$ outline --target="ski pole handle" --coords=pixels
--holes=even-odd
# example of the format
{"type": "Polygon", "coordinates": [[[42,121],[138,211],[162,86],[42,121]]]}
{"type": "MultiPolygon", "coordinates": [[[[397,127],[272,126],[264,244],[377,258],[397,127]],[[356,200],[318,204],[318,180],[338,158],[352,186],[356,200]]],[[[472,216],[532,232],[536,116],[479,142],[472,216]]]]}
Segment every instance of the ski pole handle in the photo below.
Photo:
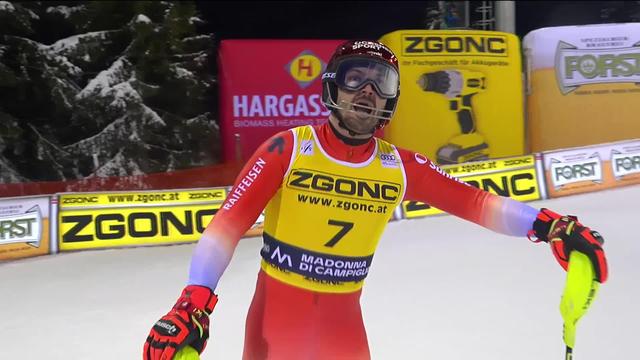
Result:
{"type": "Polygon", "coordinates": [[[575,345],[575,338],[577,322],[586,312],[591,304],[596,295],[599,288],[599,283],[595,279],[595,272],[590,260],[586,255],[575,250],[571,251],[567,274],[567,278],[565,287],[560,304],[560,311],[564,321],[563,334],[563,339],[566,345],[565,360],[573,360],[573,349],[575,345]]]}

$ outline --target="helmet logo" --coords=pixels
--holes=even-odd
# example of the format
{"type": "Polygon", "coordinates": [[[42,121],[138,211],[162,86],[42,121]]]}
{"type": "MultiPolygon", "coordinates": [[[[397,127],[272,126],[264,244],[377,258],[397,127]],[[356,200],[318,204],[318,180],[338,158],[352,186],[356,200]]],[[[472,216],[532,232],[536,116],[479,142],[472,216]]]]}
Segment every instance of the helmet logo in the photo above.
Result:
{"type": "Polygon", "coordinates": [[[361,48],[365,48],[378,50],[383,49],[389,51],[387,47],[382,44],[370,41],[357,41],[353,43],[352,48],[354,50],[361,48]]]}
{"type": "Polygon", "coordinates": [[[326,66],[326,64],[317,56],[312,52],[308,50],[305,50],[285,65],[285,69],[289,74],[298,84],[303,89],[307,88],[314,80],[318,78],[326,66]]]}

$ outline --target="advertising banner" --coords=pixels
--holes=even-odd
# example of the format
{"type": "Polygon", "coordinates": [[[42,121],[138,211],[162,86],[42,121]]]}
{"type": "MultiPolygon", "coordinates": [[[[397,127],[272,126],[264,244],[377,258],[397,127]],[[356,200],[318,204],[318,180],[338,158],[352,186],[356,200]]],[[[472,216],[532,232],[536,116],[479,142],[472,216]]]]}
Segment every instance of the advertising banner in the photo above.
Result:
{"type": "MultiPolygon", "coordinates": [[[[519,201],[532,201],[541,199],[542,190],[539,184],[536,168],[536,161],[533,154],[524,156],[461,164],[457,165],[444,165],[440,168],[447,173],[471,185],[501,196],[510,197],[519,201]]],[[[444,213],[440,210],[425,203],[413,201],[406,201],[402,203],[404,216],[407,219],[434,215],[444,213]]]]}
{"type": "Polygon", "coordinates": [[[46,196],[40,197],[4,198],[0,200],[0,261],[12,259],[16,259],[48,254],[50,250],[50,197],[46,196]]]}
{"type": "Polygon", "coordinates": [[[58,244],[61,251],[130,246],[192,242],[197,241],[207,225],[218,210],[226,197],[227,192],[225,188],[214,188],[210,189],[174,190],[147,192],[129,192],[60,194],[59,201],[58,244]]]}
{"type": "Polygon", "coordinates": [[[380,40],[394,51],[398,57],[400,68],[401,95],[395,117],[385,129],[385,139],[395,144],[424,154],[439,164],[453,164],[524,154],[524,99],[519,39],[513,34],[489,31],[455,30],[400,30],[384,35],[380,40]]]}
{"type": "Polygon", "coordinates": [[[531,152],[555,150],[636,138],[640,138],[640,122],[638,118],[640,105],[640,23],[611,24],[553,27],[535,30],[525,36],[523,42],[527,73],[527,136],[531,152]]]}
{"type": "Polygon", "coordinates": [[[543,154],[548,197],[557,197],[606,189],[621,186],[640,183],[640,139],[622,142],[605,144],[587,147],[547,152],[543,154]]]}
{"type": "Polygon", "coordinates": [[[317,125],[325,122],[330,112],[322,105],[321,94],[321,75],[333,52],[342,41],[338,40],[223,40],[220,45],[218,58],[220,82],[220,119],[224,162],[247,160],[259,145],[277,132],[301,125],[317,125]]]}

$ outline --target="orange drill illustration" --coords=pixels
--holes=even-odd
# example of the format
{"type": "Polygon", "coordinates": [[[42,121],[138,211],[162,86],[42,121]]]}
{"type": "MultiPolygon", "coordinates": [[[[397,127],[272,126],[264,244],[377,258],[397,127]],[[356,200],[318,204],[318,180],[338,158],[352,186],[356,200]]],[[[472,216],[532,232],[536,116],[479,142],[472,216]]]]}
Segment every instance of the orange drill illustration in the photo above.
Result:
{"type": "Polygon", "coordinates": [[[458,121],[461,129],[461,134],[454,137],[445,145],[439,148],[436,155],[439,164],[451,164],[472,161],[485,160],[489,158],[488,144],[486,144],[482,135],[476,132],[475,123],[472,107],[472,97],[478,93],[485,90],[485,78],[484,74],[467,70],[458,70],[446,70],[422,74],[418,80],[418,84],[422,90],[442,94],[450,99],[450,110],[456,112],[458,121]]]}

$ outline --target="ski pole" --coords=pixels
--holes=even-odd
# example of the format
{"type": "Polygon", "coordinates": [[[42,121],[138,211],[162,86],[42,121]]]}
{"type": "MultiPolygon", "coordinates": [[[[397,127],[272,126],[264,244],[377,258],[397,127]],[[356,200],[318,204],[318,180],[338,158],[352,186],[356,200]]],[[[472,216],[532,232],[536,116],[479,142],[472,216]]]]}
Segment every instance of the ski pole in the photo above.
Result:
{"type": "Polygon", "coordinates": [[[577,322],[586,312],[593,301],[599,289],[599,283],[595,279],[595,273],[592,264],[587,256],[577,251],[572,251],[570,255],[566,282],[560,305],[560,311],[564,321],[563,328],[563,339],[566,345],[565,360],[572,360],[575,343],[575,337],[577,322]]]}

